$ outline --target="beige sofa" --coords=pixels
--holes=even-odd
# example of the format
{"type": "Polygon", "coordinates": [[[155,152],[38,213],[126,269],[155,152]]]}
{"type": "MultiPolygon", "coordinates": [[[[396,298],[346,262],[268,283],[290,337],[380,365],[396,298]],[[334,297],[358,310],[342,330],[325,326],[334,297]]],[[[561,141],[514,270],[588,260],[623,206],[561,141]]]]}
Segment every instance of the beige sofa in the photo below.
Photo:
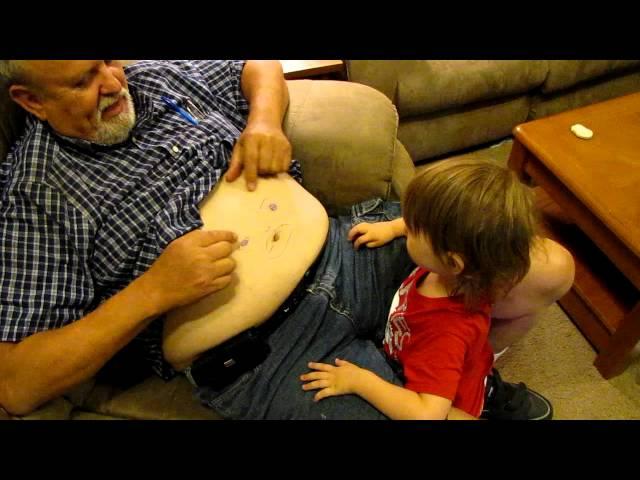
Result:
{"type": "MultiPolygon", "coordinates": [[[[288,82],[291,101],[285,121],[285,129],[292,143],[294,156],[302,162],[306,188],[319,198],[332,214],[345,212],[351,204],[371,197],[396,198],[403,191],[414,172],[414,167],[406,151],[397,139],[398,118],[394,106],[384,95],[369,87],[353,83],[324,80],[296,80],[288,82]]],[[[217,413],[200,405],[192,398],[192,388],[182,376],[166,383],[155,376],[151,376],[126,390],[91,380],[63,396],[50,402],[32,414],[21,418],[27,419],[218,419],[217,413]]],[[[5,156],[8,147],[22,127],[23,115],[3,96],[0,100],[0,155],[5,156]]],[[[0,409],[0,419],[11,417],[0,409]]]]}
{"type": "Polygon", "coordinates": [[[396,105],[400,117],[398,137],[416,164],[458,151],[508,137],[517,124],[569,109],[634,92],[640,91],[640,60],[347,60],[346,64],[349,80],[376,88],[383,93],[396,105]]]}

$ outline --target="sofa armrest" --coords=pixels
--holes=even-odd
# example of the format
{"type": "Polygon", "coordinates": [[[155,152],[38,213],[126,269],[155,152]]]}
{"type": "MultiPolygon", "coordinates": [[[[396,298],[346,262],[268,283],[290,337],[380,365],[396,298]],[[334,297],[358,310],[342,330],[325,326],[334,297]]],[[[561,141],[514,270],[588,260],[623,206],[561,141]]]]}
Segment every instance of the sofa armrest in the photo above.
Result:
{"type": "Polygon", "coordinates": [[[402,191],[404,184],[413,173],[413,165],[405,150],[397,140],[398,117],[394,106],[383,94],[368,86],[342,81],[320,80],[292,80],[287,82],[290,95],[290,104],[284,123],[284,129],[292,144],[293,156],[301,162],[305,187],[321,201],[330,214],[344,214],[352,204],[374,197],[389,198],[402,191]]]}

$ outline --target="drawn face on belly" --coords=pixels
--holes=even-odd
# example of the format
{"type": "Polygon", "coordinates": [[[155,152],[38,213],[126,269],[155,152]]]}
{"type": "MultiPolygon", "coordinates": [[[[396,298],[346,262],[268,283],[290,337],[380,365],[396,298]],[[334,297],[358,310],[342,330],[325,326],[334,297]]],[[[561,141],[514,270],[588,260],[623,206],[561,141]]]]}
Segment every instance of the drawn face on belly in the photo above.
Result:
{"type": "Polygon", "coordinates": [[[231,182],[221,181],[213,192],[200,204],[200,211],[205,229],[218,230],[228,230],[237,234],[238,242],[232,257],[238,261],[237,269],[251,268],[251,275],[261,276],[265,272],[261,271],[264,267],[271,268],[272,263],[295,262],[296,258],[304,257],[307,249],[316,250],[313,239],[317,239],[317,243],[322,243],[326,233],[326,213],[317,200],[294,180],[286,174],[281,174],[275,177],[261,178],[254,192],[249,192],[242,181],[231,182]],[[271,266],[262,265],[263,260],[271,266]],[[249,268],[249,262],[254,266],[249,268]]]}
{"type": "Polygon", "coordinates": [[[290,223],[286,223],[284,212],[277,200],[265,197],[260,203],[255,219],[258,228],[254,230],[256,233],[244,236],[240,236],[239,248],[263,248],[268,258],[272,259],[276,259],[282,255],[287,249],[294,235],[294,227],[290,223]]]}

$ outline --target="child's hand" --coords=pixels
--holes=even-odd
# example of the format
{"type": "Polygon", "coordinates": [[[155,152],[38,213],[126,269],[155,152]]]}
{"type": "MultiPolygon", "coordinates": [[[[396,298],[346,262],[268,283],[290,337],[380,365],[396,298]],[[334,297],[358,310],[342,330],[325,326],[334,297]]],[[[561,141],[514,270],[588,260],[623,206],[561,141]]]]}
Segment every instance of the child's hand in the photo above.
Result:
{"type": "Polygon", "coordinates": [[[390,222],[368,223],[364,222],[354,226],[349,232],[348,237],[349,241],[354,241],[354,247],[357,251],[360,246],[364,244],[369,248],[379,247],[393,240],[397,236],[390,222]]]}
{"type": "Polygon", "coordinates": [[[352,363],[336,358],[335,363],[335,367],[329,364],[310,362],[308,364],[309,368],[316,370],[300,376],[300,378],[303,382],[309,382],[302,385],[302,390],[319,390],[314,397],[315,402],[327,397],[355,393],[353,390],[359,376],[364,370],[352,363]]]}

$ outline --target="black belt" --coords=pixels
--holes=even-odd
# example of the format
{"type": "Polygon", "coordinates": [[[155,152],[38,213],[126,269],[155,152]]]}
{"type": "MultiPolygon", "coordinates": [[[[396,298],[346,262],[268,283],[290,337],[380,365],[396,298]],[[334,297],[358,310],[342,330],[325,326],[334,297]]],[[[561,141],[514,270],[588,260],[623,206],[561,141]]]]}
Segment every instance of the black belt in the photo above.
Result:
{"type": "Polygon", "coordinates": [[[305,296],[307,287],[312,282],[319,259],[309,268],[294,290],[287,298],[280,307],[267,321],[260,325],[244,331],[224,342],[204,352],[185,370],[185,374],[191,383],[198,388],[206,386],[218,390],[223,388],[237,379],[240,375],[262,363],[270,353],[270,348],[267,341],[269,336],[273,333],[296,308],[305,296]]]}

